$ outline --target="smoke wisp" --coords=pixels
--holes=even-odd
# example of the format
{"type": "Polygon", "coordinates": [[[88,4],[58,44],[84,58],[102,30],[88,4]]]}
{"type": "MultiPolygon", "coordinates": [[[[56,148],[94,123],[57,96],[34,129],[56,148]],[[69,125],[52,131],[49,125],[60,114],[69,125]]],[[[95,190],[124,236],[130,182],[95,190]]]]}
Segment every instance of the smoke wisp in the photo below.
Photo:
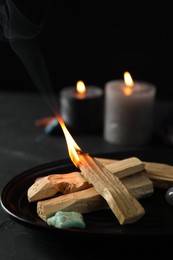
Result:
{"type": "Polygon", "coordinates": [[[48,70],[47,65],[44,58],[39,46],[38,37],[44,26],[47,16],[49,8],[49,0],[43,0],[37,1],[37,9],[34,0],[13,1],[11,0],[0,0],[0,36],[2,41],[7,41],[11,48],[21,61],[25,67],[31,79],[51,109],[54,114],[56,114],[58,110],[58,106],[56,98],[53,89],[50,77],[48,70]],[[37,11],[35,17],[33,15],[35,10],[37,11]]]}

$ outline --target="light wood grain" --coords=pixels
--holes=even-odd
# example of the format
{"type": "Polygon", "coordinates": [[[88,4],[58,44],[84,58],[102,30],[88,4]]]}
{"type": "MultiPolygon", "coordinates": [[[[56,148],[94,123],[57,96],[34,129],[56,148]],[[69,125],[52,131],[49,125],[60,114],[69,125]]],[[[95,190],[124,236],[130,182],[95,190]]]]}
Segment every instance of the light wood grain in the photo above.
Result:
{"type": "Polygon", "coordinates": [[[145,214],[145,210],[135,197],[132,195],[118,177],[112,175],[110,171],[100,163],[97,159],[93,158],[87,153],[79,153],[79,168],[81,171],[81,175],[90,183],[92,183],[95,189],[107,202],[110,208],[117,218],[121,225],[135,222],[141,218],[145,214]]]}

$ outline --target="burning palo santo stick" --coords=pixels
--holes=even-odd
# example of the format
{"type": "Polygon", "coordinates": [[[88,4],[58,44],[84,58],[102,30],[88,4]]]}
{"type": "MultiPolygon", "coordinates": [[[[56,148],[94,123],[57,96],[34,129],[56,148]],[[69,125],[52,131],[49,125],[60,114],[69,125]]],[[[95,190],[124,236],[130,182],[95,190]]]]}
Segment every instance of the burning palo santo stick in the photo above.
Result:
{"type": "Polygon", "coordinates": [[[64,133],[66,139],[70,157],[72,161],[75,165],[77,167],[81,170],[81,174],[88,182],[92,184],[97,192],[105,199],[113,213],[114,213],[118,220],[121,225],[135,222],[141,218],[145,214],[145,210],[135,197],[131,194],[125,186],[119,179],[118,177],[112,175],[110,171],[105,168],[99,161],[91,157],[89,154],[82,152],[80,148],[76,143],[71,136],[64,123],[61,117],[57,114],[57,118],[61,126],[64,133]]]}
{"type": "Polygon", "coordinates": [[[98,161],[90,156],[89,154],[78,151],[79,159],[79,166],[81,173],[88,182],[93,184],[95,189],[107,202],[110,208],[117,218],[120,224],[126,224],[134,222],[141,218],[145,213],[144,209],[138,201],[128,190],[122,182],[116,176],[112,176],[111,172],[107,169],[98,161]]]}

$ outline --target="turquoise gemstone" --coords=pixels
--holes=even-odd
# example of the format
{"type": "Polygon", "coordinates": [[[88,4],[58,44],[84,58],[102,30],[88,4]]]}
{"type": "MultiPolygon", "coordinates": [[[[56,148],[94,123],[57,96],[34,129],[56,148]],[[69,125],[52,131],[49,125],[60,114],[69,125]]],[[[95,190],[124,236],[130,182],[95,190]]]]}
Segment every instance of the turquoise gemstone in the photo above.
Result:
{"type": "Polygon", "coordinates": [[[83,219],[83,215],[82,214],[77,212],[73,212],[57,211],[54,215],[47,219],[47,224],[52,226],[56,226],[54,227],[59,228],[66,229],[71,228],[85,228],[85,223],[83,219]]]}

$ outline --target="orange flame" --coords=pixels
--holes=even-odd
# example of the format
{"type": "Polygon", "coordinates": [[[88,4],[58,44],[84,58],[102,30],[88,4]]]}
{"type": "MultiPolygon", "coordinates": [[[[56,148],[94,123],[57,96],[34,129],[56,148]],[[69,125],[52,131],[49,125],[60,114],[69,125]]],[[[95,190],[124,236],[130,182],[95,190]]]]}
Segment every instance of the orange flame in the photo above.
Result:
{"type": "Polygon", "coordinates": [[[82,99],[86,97],[86,88],[84,83],[82,82],[84,81],[79,80],[76,85],[76,94],[79,99],[82,99]]]}
{"type": "Polygon", "coordinates": [[[79,165],[80,160],[78,154],[79,151],[81,151],[80,147],[78,146],[74,140],[66,127],[64,122],[60,115],[58,114],[56,115],[58,122],[59,122],[62,129],[64,133],[67,145],[70,158],[76,167],[80,166],[79,165]]]}
{"type": "Polygon", "coordinates": [[[86,92],[86,88],[84,83],[82,82],[84,81],[78,81],[76,85],[76,90],[78,94],[85,94],[86,92]]]}
{"type": "Polygon", "coordinates": [[[131,95],[133,91],[134,83],[132,78],[129,72],[124,72],[124,79],[125,85],[126,85],[123,89],[124,94],[128,96],[129,95],[131,95]]]}

